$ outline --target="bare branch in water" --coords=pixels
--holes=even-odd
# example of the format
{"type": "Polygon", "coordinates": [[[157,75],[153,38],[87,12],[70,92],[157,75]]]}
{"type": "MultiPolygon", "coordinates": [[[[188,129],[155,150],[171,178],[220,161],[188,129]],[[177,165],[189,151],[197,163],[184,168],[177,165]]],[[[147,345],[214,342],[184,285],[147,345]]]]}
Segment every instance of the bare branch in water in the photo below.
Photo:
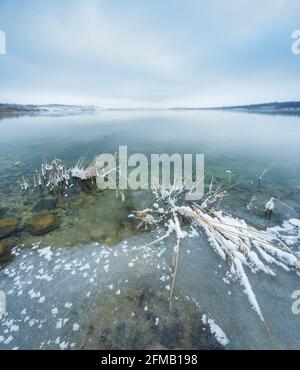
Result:
{"type": "Polygon", "coordinates": [[[274,163],[272,163],[272,164],[268,166],[268,167],[264,169],[260,176],[258,178],[258,188],[262,187],[261,186],[261,181],[262,179],[269,170],[273,167],[274,163]]]}

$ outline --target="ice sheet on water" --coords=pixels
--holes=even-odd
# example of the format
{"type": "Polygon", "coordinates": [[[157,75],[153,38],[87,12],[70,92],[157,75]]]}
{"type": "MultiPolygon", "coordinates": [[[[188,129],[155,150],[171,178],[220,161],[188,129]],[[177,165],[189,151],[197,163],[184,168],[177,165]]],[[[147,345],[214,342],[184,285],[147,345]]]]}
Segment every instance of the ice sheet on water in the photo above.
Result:
{"type": "MultiPolygon", "coordinates": [[[[93,244],[83,247],[74,247],[70,249],[41,246],[34,250],[19,249],[18,255],[0,274],[0,288],[8,293],[8,311],[0,322],[0,348],[76,348],[84,331],[88,325],[87,317],[99,314],[95,306],[101,305],[101,297],[107,294],[122,298],[125,287],[131,285],[133,278],[139,279],[146,271],[153,271],[163,289],[168,296],[167,286],[170,287],[172,270],[170,266],[175,241],[172,237],[161,245],[142,247],[156,236],[155,231],[130,238],[125,249],[123,243],[113,248],[93,244]],[[40,276],[52,276],[52,279],[41,279],[40,276]],[[128,263],[134,263],[133,267],[128,270],[128,263]],[[51,253],[51,258],[44,258],[51,253]]],[[[241,292],[237,284],[231,282],[230,295],[228,293],[227,275],[225,266],[210,248],[205,248],[207,241],[202,234],[197,237],[188,238],[183,241],[182,248],[191,251],[182,255],[176,283],[175,296],[179,294],[192,297],[191,303],[200,302],[202,313],[207,312],[207,322],[215,336],[225,345],[227,337],[229,348],[270,348],[271,344],[265,330],[249,306],[247,299],[241,292]]],[[[271,279],[262,282],[258,274],[251,276],[251,283],[255,290],[264,314],[265,319],[270,327],[279,348],[292,348],[299,345],[295,339],[300,329],[300,323],[290,310],[290,292],[300,287],[296,276],[282,273],[275,282],[271,279]],[[272,303],[276,301],[276,310],[272,303]]],[[[154,317],[155,326],[163,321],[163,312],[160,318],[154,317]]]]}

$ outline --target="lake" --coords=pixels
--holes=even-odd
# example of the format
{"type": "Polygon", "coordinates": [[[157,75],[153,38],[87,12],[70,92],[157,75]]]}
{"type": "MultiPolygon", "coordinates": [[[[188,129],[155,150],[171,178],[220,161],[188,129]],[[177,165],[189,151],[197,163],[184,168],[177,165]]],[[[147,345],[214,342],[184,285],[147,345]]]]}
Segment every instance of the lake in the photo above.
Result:
{"type": "Polygon", "coordinates": [[[74,166],[82,156],[86,167],[99,153],[116,153],[120,145],[127,145],[129,154],[140,153],[148,155],[155,153],[205,154],[205,186],[209,185],[212,177],[231,188],[219,205],[222,209],[260,229],[281,224],[285,219],[300,219],[300,145],[300,117],[223,111],[125,111],[119,110],[77,115],[37,115],[0,118],[0,218],[18,220],[19,226],[11,235],[2,235],[2,240],[10,244],[10,253],[1,255],[0,289],[6,293],[7,312],[0,321],[0,348],[218,348],[219,344],[203,323],[203,315],[213,318],[226,334],[229,342],[224,348],[299,348],[300,317],[292,314],[292,292],[300,288],[299,276],[279,269],[277,278],[249,273],[267,323],[267,330],[250,306],[238,283],[228,283],[226,277],[228,266],[215,255],[203,234],[183,241],[183,249],[175,290],[174,312],[168,312],[168,297],[171,278],[171,263],[174,238],[168,239],[158,246],[146,247],[146,243],[161,235],[162,230],[156,229],[146,232],[138,231],[128,216],[134,209],[142,209],[151,202],[151,191],[125,191],[125,202],[112,191],[101,192],[89,191],[72,192],[68,197],[57,197],[33,188],[33,175],[45,160],[61,159],[67,167],[74,166]],[[26,226],[29,219],[44,212],[55,213],[60,225],[38,235],[26,226]],[[264,207],[271,197],[279,199],[271,218],[266,217],[264,207]],[[31,185],[25,193],[19,184],[23,177],[31,185]]]}

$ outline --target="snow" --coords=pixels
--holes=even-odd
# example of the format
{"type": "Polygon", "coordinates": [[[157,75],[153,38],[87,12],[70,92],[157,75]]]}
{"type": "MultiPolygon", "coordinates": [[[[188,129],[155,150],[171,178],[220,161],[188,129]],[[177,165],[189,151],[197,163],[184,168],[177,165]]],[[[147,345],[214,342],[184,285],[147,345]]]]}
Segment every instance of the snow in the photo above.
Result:
{"type": "Polygon", "coordinates": [[[202,317],[202,320],[203,324],[209,325],[210,331],[215,337],[218,342],[222,345],[225,346],[228,344],[229,344],[229,340],[226,335],[225,333],[219,325],[215,323],[216,322],[212,319],[206,318],[208,317],[204,314],[202,317]]]}
{"type": "Polygon", "coordinates": [[[40,257],[44,257],[47,261],[51,261],[53,253],[51,250],[51,247],[47,247],[39,249],[37,251],[40,257]]]}
{"type": "Polygon", "coordinates": [[[74,323],[72,329],[75,333],[77,331],[80,329],[80,325],[78,323],[74,323]]]}
{"type": "Polygon", "coordinates": [[[265,210],[270,212],[274,211],[275,207],[274,198],[271,198],[266,204],[265,206],[265,210]]]}

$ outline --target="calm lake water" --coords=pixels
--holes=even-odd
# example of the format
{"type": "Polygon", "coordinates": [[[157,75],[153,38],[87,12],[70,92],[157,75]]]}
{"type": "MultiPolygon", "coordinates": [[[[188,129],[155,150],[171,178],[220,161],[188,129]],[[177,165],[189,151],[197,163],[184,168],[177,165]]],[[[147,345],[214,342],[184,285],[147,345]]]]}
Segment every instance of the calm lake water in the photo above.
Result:
{"type": "Polygon", "coordinates": [[[10,237],[17,248],[14,258],[4,258],[0,272],[0,287],[7,295],[7,314],[0,322],[0,348],[146,348],[213,348],[218,345],[202,326],[196,312],[208,314],[221,326],[230,341],[226,348],[300,348],[300,318],[291,313],[291,292],[300,288],[299,277],[278,270],[278,279],[251,274],[251,279],[272,335],[266,331],[249,305],[239,286],[225,284],[223,278],[227,268],[213,252],[203,236],[184,241],[185,256],[180,266],[176,287],[177,313],[169,314],[167,302],[171,257],[174,240],[168,240],[153,252],[153,248],[142,248],[146,241],[153,239],[160,230],[137,234],[127,215],[136,208],[142,208],[149,200],[149,192],[127,191],[125,203],[115,196],[115,192],[92,194],[82,193],[59,202],[30,188],[25,195],[18,184],[22,175],[33,184],[33,175],[44,160],[62,159],[67,166],[74,166],[81,156],[85,156],[85,165],[89,164],[97,154],[117,152],[120,145],[127,145],[129,153],[170,153],[200,153],[205,155],[205,180],[207,185],[213,175],[219,181],[234,185],[220,207],[260,228],[281,223],[288,218],[300,218],[300,145],[300,117],[263,115],[232,112],[168,111],[105,111],[88,115],[56,116],[29,116],[0,119],[0,218],[17,218],[22,223],[39,212],[49,210],[60,215],[60,227],[42,236],[31,235],[25,228],[10,237]],[[278,205],[270,221],[264,215],[264,204],[273,196],[288,205],[278,205]],[[134,341],[132,335],[137,321],[136,316],[140,320],[134,341]],[[255,195],[254,207],[250,210],[246,206],[255,195]],[[258,178],[268,166],[267,170],[258,188],[258,178]]]}

